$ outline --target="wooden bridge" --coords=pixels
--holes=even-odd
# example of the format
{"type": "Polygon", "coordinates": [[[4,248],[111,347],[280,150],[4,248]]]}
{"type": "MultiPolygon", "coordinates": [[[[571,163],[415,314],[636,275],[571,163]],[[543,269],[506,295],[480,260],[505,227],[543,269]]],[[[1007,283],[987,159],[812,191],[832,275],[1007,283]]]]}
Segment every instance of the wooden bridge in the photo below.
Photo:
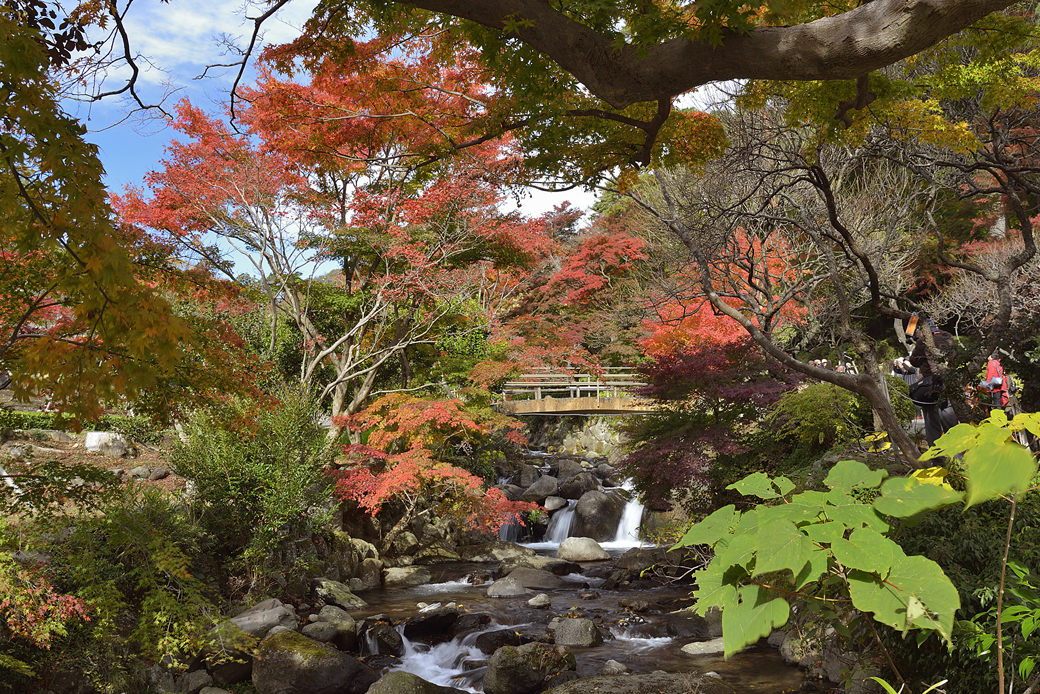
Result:
{"type": "Polygon", "coordinates": [[[547,368],[523,374],[505,384],[503,394],[505,398],[494,407],[503,414],[518,415],[552,414],[565,415],[601,415],[646,414],[655,410],[656,406],[649,400],[632,396],[630,391],[645,384],[640,379],[640,375],[625,367],[606,367],[600,376],[587,373],[554,372],[547,368]]]}

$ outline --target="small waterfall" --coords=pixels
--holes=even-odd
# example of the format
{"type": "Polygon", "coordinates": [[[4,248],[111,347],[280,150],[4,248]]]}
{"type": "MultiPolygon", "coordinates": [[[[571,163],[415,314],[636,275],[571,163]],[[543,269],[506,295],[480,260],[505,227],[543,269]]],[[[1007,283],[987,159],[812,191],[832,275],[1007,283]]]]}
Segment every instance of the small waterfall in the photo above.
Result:
{"type": "Polygon", "coordinates": [[[561,542],[569,536],[570,531],[575,515],[576,500],[569,500],[567,507],[559,510],[554,514],[546,530],[544,541],[548,543],[554,543],[558,546],[561,542]]]}
{"type": "Polygon", "coordinates": [[[634,491],[634,485],[631,480],[626,480],[622,488],[630,493],[630,498],[623,510],[613,541],[600,543],[604,548],[629,548],[642,546],[639,535],[644,506],[639,500],[638,496],[634,491]]]}
{"type": "Polygon", "coordinates": [[[466,665],[467,661],[486,661],[487,657],[475,645],[476,639],[483,631],[501,629],[500,625],[494,624],[486,629],[459,637],[451,641],[430,646],[422,643],[414,643],[403,635],[403,626],[400,630],[403,642],[404,650],[398,667],[392,668],[417,675],[428,681],[442,686],[458,688],[473,692],[477,691],[476,687],[486,671],[486,667],[467,669],[466,665]]]}
{"type": "Polygon", "coordinates": [[[523,526],[518,520],[514,520],[501,526],[499,530],[499,540],[516,543],[520,540],[523,528],[523,526]]]}

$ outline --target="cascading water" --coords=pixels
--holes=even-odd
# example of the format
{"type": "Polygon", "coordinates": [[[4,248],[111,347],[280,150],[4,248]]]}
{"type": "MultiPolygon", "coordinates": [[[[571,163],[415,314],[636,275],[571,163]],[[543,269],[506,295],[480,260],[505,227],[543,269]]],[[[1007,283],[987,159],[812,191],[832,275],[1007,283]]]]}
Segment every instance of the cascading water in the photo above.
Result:
{"type": "Polygon", "coordinates": [[[631,496],[624,509],[613,541],[601,543],[604,548],[628,548],[641,546],[639,535],[644,506],[638,499],[638,495],[634,493],[634,486],[631,480],[626,480],[622,488],[629,492],[631,496]]]}
{"type": "Polygon", "coordinates": [[[576,500],[569,500],[567,507],[557,511],[552,518],[546,530],[544,538],[546,542],[554,543],[558,546],[562,541],[568,537],[572,526],[575,514],[576,500]]]}

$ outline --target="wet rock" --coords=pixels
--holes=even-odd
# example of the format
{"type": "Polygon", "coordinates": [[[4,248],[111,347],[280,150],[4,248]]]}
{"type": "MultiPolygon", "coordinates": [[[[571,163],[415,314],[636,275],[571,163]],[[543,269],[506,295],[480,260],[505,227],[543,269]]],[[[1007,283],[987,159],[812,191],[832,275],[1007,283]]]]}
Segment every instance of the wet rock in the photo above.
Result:
{"type": "Polygon", "coordinates": [[[405,586],[414,585],[421,585],[429,583],[432,577],[431,573],[427,568],[421,567],[414,566],[410,567],[393,567],[386,570],[384,576],[385,585],[401,585],[405,586]]]}
{"type": "Polygon", "coordinates": [[[551,601],[548,595],[542,593],[527,601],[528,606],[538,609],[550,609],[551,605],[551,601]]]}
{"type": "Polygon", "coordinates": [[[602,479],[606,479],[614,475],[616,471],[614,467],[607,463],[599,463],[595,469],[595,473],[602,479]]]}
{"type": "Polygon", "coordinates": [[[734,694],[734,688],[716,677],[688,673],[673,673],[656,672],[648,674],[635,674],[622,677],[614,676],[602,676],[579,679],[548,690],[545,694],[640,694],[644,692],[652,692],[656,694],[689,694],[694,691],[700,694],[734,694]]]}
{"type": "Polygon", "coordinates": [[[608,660],[604,665],[601,675],[606,676],[613,676],[629,674],[629,670],[626,666],[619,662],[614,660],[608,660]]]}
{"type": "Polygon", "coordinates": [[[464,562],[489,563],[515,560],[521,557],[535,556],[534,550],[511,542],[499,541],[494,541],[486,543],[464,547],[459,550],[459,555],[464,562]]]}
{"type": "Polygon", "coordinates": [[[571,478],[560,486],[559,495],[565,499],[577,500],[587,492],[597,490],[602,492],[602,488],[597,479],[591,474],[587,472],[583,472],[571,478]]]}
{"type": "Polygon", "coordinates": [[[589,537],[572,537],[567,538],[562,541],[555,557],[560,559],[577,562],[610,560],[610,556],[595,540],[589,537]]]}
{"type": "Polygon", "coordinates": [[[326,644],[319,643],[295,632],[285,631],[266,638],[258,648],[253,670],[252,680],[258,694],[364,694],[378,678],[377,674],[368,666],[326,644]]]}
{"type": "Polygon", "coordinates": [[[713,638],[709,624],[706,618],[689,610],[683,610],[671,613],[667,617],[667,630],[670,635],[685,638],[691,638],[705,640],[713,638]]]}
{"type": "Polygon", "coordinates": [[[367,606],[366,602],[352,593],[348,587],[342,583],[319,577],[312,580],[312,599],[337,606],[345,610],[357,609],[367,606]]]}
{"type": "Polygon", "coordinates": [[[403,640],[399,632],[392,626],[385,624],[376,624],[369,628],[368,632],[369,638],[374,642],[379,655],[389,655],[398,656],[402,655],[404,651],[403,640]]]}
{"type": "Polygon", "coordinates": [[[666,563],[668,559],[666,550],[662,549],[652,549],[634,548],[627,551],[619,557],[615,559],[614,563],[619,568],[638,573],[643,571],[656,564],[661,564],[666,563]]]}
{"type": "Polygon", "coordinates": [[[523,492],[521,496],[521,500],[530,502],[541,503],[546,497],[556,495],[559,490],[559,484],[557,478],[546,475],[541,477],[523,492]]]}
{"type": "Polygon", "coordinates": [[[590,647],[603,643],[603,639],[597,626],[591,619],[579,618],[565,618],[558,623],[555,632],[555,643],[561,646],[590,647]]]}
{"type": "Polygon", "coordinates": [[[491,623],[492,619],[491,615],[487,613],[465,613],[460,615],[454,626],[453,633],[453,637],[470,632],[491,623]]]}
{"type": "Polygon", "coordinates": [[[438,685],[425,680],[414,674],[398,670],[387,673],[368,689],[368,694],[466,694],[464,690],[438,685]]]}
{"type": "Polygon", "coordinates": [[[289,609],[276,599],[271,599],[262,602],[233,617],[230,621],[248,635],[262,639],[274,626],[282,626],[295,631],[300,621],[295,613],[289,609]]]}
{"type": "Polygon", "coordinates": [[[636,613],[644,612],[649,609],[649,602],[645,600],[634,598],[626,598],[618,601],[619,606],[631,612],[636,613]]]}
{"type": "Polygon", "coordinates": [[[445,540],[435,542],[419,551],[414,556],[414,563],[426,565],[456,562],[461,560],[459,555],[455,549],[445,540]]]}
{"type": "Polygon", "coordinates": [[[494,582],[487,590],[487,597],[496,598],[500,598],[526,596],[531,594],[518,579],[508,576],[494,582]]]}
{"type": "Polygon", "coordinates": [[[321,623],[331,624],[335,629],[336,634],[330,639],[318,639],[332,642],[342,650],[352,650],[356,647],[357,630],[355,621],[344,609],[331,605],[326,605],[316,614],[321,623]]]}
{"type": "Polygon", "coordinates": [[[404,635],[410,639],[419,638],[428,638],[442,636],[450,636],[450,632],[458,618],[459,612],[457,604],[452,603],[446,605],[427,608],[405,621],[404,635]]]}
{"type": "Polygon", "coordinates": [[[488,655],[492,654],[500,648],[504,646],[520,646],[520,637],[518,633],[511,629],[504,629],[480,634],[476,639],[474,645],[482,652],[488,655]]]}
{"type": "Polygon", "coordinates": [[[524,465],[521,471],[519,481],[519,486],[526,489],[536,482],[541,475],[538,469],[531,465],[524,465]]]}
{"type": "Polygon", "coordinates": [[[585,472],[585,468],[580,461],[571,459],[561,459],[558,464],[557,469],[557,478],[565,481],[585,472]]]}
{"type": "Polygon", "coordinates": [[[558,576],[548,571],[526,567],[518,567],[509,573],[507,578],[512,578],[518,581],[524,588],[538,590],[558,590],[563,588],[567,585],[565,581],[558,576]]]}
{"type": "Polygon", "coordinates": [[[495,571],[489,570],[481,570],[470,573],[466,579],[469,584],[474,585],[483,585],[494,581],[499,574],[495,571]]]}
{"type": "Polygon", "coordinates": [[[722,637],[711,639],[712,640],[691,643],[684,645],[680,650],[683,655],[694,657],[709,655],[724,654],[725,648],[722,637]]]}
{"type": "Polygon", "coordinates": [[[599,491],[590,491],[581,496],[575,508],[575,515],[571,530],[572,535],[591,538],[597,541],[604,541],[613,540],[624,508],[627,502],[623,494],[613,492],[609,494],[599,491]]]}
{"type": "Polygon", "coordinates": [[[578,593],[578,598],[584,600],[592,600],[599,599],[600,593],[596,591],[587,591],[578,593]]]}
{"type": "Polygon", "coordinates": [[[485,694],[534,694],[542,689],[545,681],[562,672],[576,669],[575,657],[568,648],[538,643],[530,643],[518,647],[506,646],[499,649],[489,659],[488,668],[483,681],[485,694]]]}
{"type": "Polygon", "coordinates": [[[543,505],[547,512],[551,513],[567,506],[567,500],[559,496],[549,496],[544,500],[543,505]]]}

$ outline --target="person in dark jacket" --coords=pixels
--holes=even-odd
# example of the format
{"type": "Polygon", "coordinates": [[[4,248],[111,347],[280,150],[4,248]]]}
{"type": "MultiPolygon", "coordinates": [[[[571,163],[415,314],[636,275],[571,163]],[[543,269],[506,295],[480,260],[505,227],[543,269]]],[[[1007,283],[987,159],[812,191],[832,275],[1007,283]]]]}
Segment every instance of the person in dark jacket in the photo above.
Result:
{"type": "Polygon", "coordinates": [[[919,379],[915,386],[918,390],[911,390],[911,397],[922,410],[925,428],[925,437],[930,448],[940,436],[958,423],[957,418],[949,401],[941,396],[942,383],[938,373],[937,365],[929,351],[927,344],[919,333],[914,339],[915,345],[909,359],[910,364],[918,369],[919,379]],[[917,396],[921,399],[914,399],[915,393],[928,393],[930,390],[934,395],[917,396]]]}

